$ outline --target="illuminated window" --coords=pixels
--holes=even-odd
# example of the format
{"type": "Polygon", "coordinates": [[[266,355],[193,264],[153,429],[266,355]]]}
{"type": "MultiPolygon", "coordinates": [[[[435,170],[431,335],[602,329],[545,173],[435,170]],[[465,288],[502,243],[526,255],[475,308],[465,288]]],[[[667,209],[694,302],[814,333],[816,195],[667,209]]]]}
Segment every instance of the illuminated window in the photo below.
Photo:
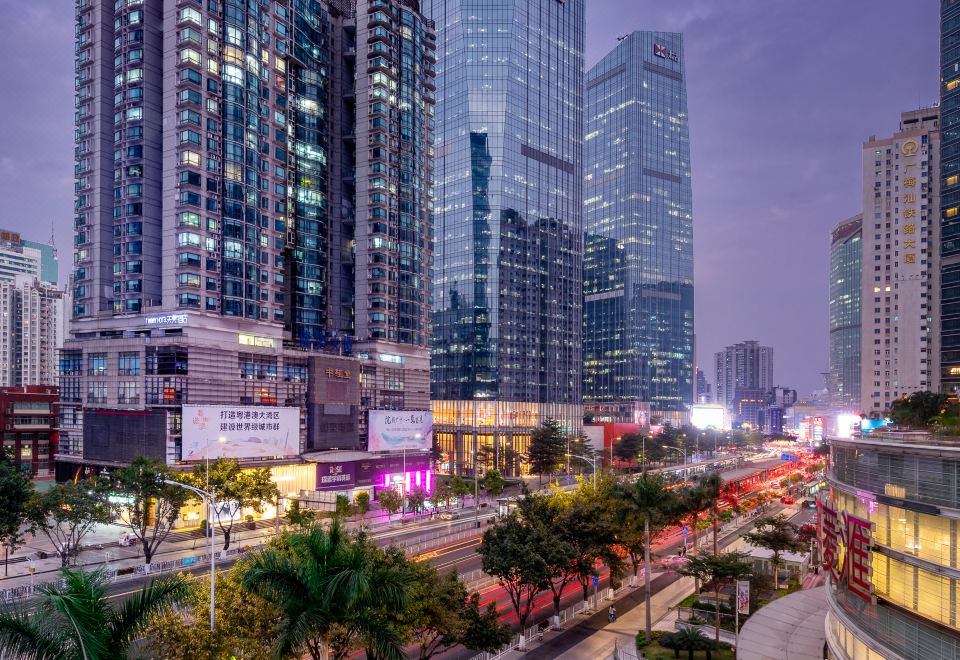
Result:
{"type": "Polygon", "coordinates": [[[960,79],[955,79],[948,82],[947,81],[946,87],[948,91],[949,91],[956,89],[959,85],[960,87],[960,79]]]}
{"type": "Polygon", "coordinates": [[[945,217],[949,218],[956,217],[958,214],[958,207],[952,207],[945,210],[945,217]]]}
{"type": "Polygon", "coordinates": [[[946,185],[956,185],[960,179],[957,175],[953,175],[946,178],[946,185]]]}

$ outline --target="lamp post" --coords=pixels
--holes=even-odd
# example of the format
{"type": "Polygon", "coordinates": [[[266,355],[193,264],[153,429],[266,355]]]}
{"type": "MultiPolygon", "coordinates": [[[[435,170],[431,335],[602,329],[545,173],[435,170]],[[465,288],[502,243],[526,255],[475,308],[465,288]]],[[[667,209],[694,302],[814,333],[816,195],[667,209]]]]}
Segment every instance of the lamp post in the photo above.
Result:
{"type": "Polygon", "coordinates": [[[596,479],[596,457],[589,457],[578,455],[571,454],[567,454],[569,463],[569,458],[578,458],[585,461],[589,462],[591,464],[593,472],[593,492],[596,496],[596,488],[597,484],[596,479]]]}
{"type": "MultiPolygon", "coordinates": [[[[215,594],[215,524],[209,524],[210,532],[211,554],[210,583],[210,631],[214,632],[215,594]]],[[[211,491],[203,490],[180,482],[169,480],[162,480],[165,484],[178,486],[188,490],[198,495],[203,499],[206,504],[208,501],[211,513],[215,510],[215,494],[211,491]]]]}
{"type": "Polygon", "coordinates": [[[683,464],[686,465],[687,461],[686,455],[686,451],[685,449],[667,446],[665,444],[664,448],[670,450],[681,452],[683,457],[683,464]]]}

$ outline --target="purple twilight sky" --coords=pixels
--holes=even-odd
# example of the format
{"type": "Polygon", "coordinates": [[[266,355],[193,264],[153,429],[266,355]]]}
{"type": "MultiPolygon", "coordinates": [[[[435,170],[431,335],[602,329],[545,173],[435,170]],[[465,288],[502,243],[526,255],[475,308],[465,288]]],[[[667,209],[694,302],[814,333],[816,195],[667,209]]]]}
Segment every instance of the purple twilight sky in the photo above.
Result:
{"type": "MultiPolygon", "coordinates": [[[[572,0],[588,2],[587,61],[589,67],[616,44],[616,36],[636,29],[683,31],[685,38],[693,171],[698,359],[712,381],[711,353],[726,344],[752,338],[775,347],[775,379],[804,393],[823,386],[819,374],[827,367],[827,282],[829,231],[837,221],[860,211],[860,145],[869,134],[886,135],[896,129],[900,111],[935,102],[938,88],[938,6],[935,1],[855,0],[572,0]]],[[[65,275],[70,260],[73,149],[73,3],[65,0],[0,0],[0,16],[7,27],[0,43],[0,87],[8,93],[0,109],[0,225],[34,240],[47,240],[53,224],[65,275]]]]}

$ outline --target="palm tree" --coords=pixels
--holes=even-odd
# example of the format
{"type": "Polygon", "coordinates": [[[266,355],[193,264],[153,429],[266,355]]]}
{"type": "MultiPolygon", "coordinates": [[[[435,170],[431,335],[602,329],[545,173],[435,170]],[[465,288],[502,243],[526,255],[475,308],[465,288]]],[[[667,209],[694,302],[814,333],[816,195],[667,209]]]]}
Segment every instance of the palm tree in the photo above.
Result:
{"type": "Polygon", "coordinates": [[[659,475],[644,474],[632,482],[621,483],[615,492],[615,496],[619,501],[622,519],[643,520],[643,543],[646,611],[645,628],[645,637],[649,642],[652,632],[651,605],[651,567],[650,562],[651,524],[660,528],[679,517],[680,511],[677,498],[673,492],[667,488],[659,475]]]}
{"type": "Polygon", "coordinates": [[[719,472],[712,472],[703,476],[698,479],[698,486],[703,492],[705,497],[710,503],[710,507],[712,517],[713,537],[713,555],[719,555],[718,530],[719,507],[723,484],[723,480],[719,472]]]}
{"type": "Polygon", "coordinates": [[[713,501],[705,489],[699,486],[693,486],[685,489],[682,493],[683,506],[685,510],[686,514],[690,516],[690,527],[693,549],[697,548],[696,524],[701,514],[712,506],[713,501]]]}
{"type": "Polygon", "coordinates": [[[63,585],[46,585],[39,588],[40,598],[33,608],[34,614],[22,610],[0,615],[0,656],[28,660],[114,660],[128,657],[128,649],[150,616],[179,601],[187,595],[187,585],[181,577],[169,577],[151,581],[137,593],[117,607],[109,603],[106,593],[107,575],[103,569],[90,572],[65,568],[61,572],[63,585]]]}
{"type": "Polygon", "coordinates": [[[801,553],[808,548],[809,541],[799,535],[799,528],[788,520],[784,514],[774,516],[764,517],[757,521],[755,530],[743,535],[744,540],[755,546],[764,548],[772,552],[771,565],[774,581],[774,589],[779,589],[779,569],[784,563],[782,556],[783,552],[801,553]]]}
{"type": "Polygon", "coordinates": [[[327,531],[317,527],[289,538],[289,550],[268,548],[257,555],[244,579],[244,587],[276,604],[284,613],[280,634],[274,645],[275,656],[279,658],[297,657],[305,651],[315,660],[328,660],[332,637],[361,638],[376,657],[388,660],[405,658],[400,636],[384,617],[382,612],[401,611],[406,605],[411,578],[409,574],[382,560],[376,549],[362,538],[351,538],[335,521],[327,531]]]}

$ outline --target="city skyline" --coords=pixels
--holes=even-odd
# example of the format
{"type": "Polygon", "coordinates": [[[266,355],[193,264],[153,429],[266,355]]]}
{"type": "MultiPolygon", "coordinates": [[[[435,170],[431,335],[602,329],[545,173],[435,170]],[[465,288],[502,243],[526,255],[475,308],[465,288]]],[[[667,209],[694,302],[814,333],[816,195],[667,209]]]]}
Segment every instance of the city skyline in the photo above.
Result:
{"type": "MultiPolygon", "coordinates": [[[[698,182],[694,193],[698,364],[703,369],[713,352],[748,335],[777,348],[780,379],[805,393],[823,386],[820,374],[827,366],[826,303],[829,231],[836,221],[859,211],[860,146],[867,135],[892,133],[898,113],[936,100],[936,7],[918,4],[908,21],[895,5],[872,5],[870,14],[857,7],[824,2],[778,7],[746,1],[728,3],[688,2],[677,8],[599,0],[587,6],[586,67],[590,67],[615,45],[615,37],[634,29],[683,31],[687,40],[693,173],[698,182]],[[882,42],[861,37],[894,28],[906,49],[892,49],[882,42]],[[760,301],[775,303],[773,312],[760,314],[760,301]],[[804,57],[784,60],[793,45],[804,57]],[[739,296],[730,293],[752,287],[757,295],[739,296]],[[819,75],[827,66],[832,73],[828,80],[819,75]]],[[[72,243],[72,153],[62,145],[72,143],[73,15],[56,3],[38,2],[27,5],[4,2],[4,11],[13,29],[0,50],[9,66],[0,75],[9,88],[20,93],[20,104],[3,117],[9,129],[0,142],[4,224],[33,240],[44,240],[54,218],[61,253],[72,243]]]]}

